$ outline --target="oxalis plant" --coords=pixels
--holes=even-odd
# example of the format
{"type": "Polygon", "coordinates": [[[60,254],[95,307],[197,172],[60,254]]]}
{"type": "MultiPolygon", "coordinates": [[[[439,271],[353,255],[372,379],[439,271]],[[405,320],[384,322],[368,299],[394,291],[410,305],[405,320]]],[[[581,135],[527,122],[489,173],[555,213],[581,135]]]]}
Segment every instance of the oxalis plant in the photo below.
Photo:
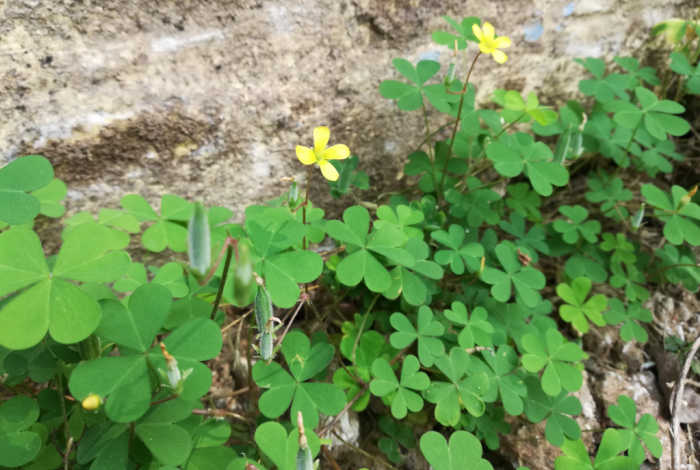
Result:
{"type": "MultiPolygon", "coordinates": [[[[61,217],[66,188],[45,158],[35,155],[18,158],[0,170],[0,467],[33,469],[311,469],[318,465],[321,448],[337,437],[336,424],[351,409],[372,425],[377,451],[365,451],[374,468],[399,466],[407,449],[416,447],[435,470],[492,469],[483,449],[495,450],[515,419],[544,424],[545,440],[562,449],[552,466],[558,470],[633,469],[661,454],[657,422],[648,413],[640,416],[632,399],[623,395],[607,409],[611,427],[596,432],[594,448],[585,448],[575,417],[582,411],[576,393],[583,384],[582,336],[607,325],[619,327],[621,341],[646,342],[652,315],[644,306],[651,290],[672,283],[697,292],[700,276],[692,247],[700,245],[700,206],[694,202],[697,188],[668,183],[664,176],[684,160],[671,138],[689,132],[682,104],[659,95],[656,71],[630,57],[616,58],[612,67],[595,57],[578,61],[589,75],[579,83],[584,102],[572,100],[555,110],[516,90],[494,90],[489,108],[476,107],[474,82],[480,58],[505,63],[509,38],[495,35],[493,25],[471,16],[459,22],[447,17],[451,32],[436,31],[432,38],[456,57],[443,74],[437,61],[394,59],[401,80],[383,80],[378,91],[404,111],[424,114],[425,136],[403,170],[416,183],[383,203],[362,202],[345,209],[340,220],[330,220],[308,197],[316,166],[336,197],[368,188],[368,179],[345,144],[329,145],[330,131],[325,125],[313,129],[313,147],[296,146],[296,156],[309,169],[302,188],[295,180],[276,201],[247,207],[240,223],[231,223],[232,211],[164,195],[157,211],[141,195],[125,195],[119,207],[79,213],[65,219],[58,252],[47,256],[33,227],[36,216],[61,217]],[[207,397],[213,376],[207,362],[220,355],[224,334],[247,361],[250,381],[231,391],[241,404],[233,410],[219,409],[207,397]],[[156,266],[135,261],[126,249],[133,242],[172,260],[156,266]],[[355,306],[352,315],[341,314],[340,303],[355,306]],[[335,244],[329,251],[318,248],[325,239],[335,244]]],[[[682,74],[683,93],[698,93],[693,74],[697,55],[675,51],[672,68],[682,74]]],[[[340,468],[325,450],[323,467],[340,468]]]]}

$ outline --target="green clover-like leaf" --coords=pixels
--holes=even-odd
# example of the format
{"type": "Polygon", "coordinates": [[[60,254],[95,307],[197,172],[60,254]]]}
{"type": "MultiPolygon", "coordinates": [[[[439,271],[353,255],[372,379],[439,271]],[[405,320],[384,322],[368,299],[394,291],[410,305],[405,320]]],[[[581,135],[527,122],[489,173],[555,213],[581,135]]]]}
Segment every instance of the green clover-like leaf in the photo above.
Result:
{"type": "Polygon", "coordinates": [[[459,345],[463,348],[470,349],[476,345],[483,346],[492,346],[492,336],[495,330],[493,326],[488,320],[488,314],[485,308],[479,306],[473,309],[471,315],[468,314],[466,306],[461,301],[456,301],[451,304],[451,309],[445,310],[444,313],[445,317],[453,323],[464,327],[458,336],[459,345]]]}
{"type": "Polygon", "coordinates": [[[492,285],[491,293],[495,299],[503,303],[510,299],[513,287],[515,288],[516,298],[522,301],[527,307],[534,307],[542,300],[538,291],[545,287],[545,277],[541,272],[531,266],[524,266],[518,258],[518,250],[510,241],[503,241],[494,248],[495,254],[503,269],[501,270],[488,266],[484,268],[481,279],[488,284],[492,285]]]}
{"type": "Polygon", "coordinates": [[[335,220],[328,221],[325,226],[327,233],[332,237],[349,245],[351,253],[336,266],[336,273],[339,281],[345,285],[354,286],[364,280],[367,287],[374,292],[383,292],[390,288],[392,280],[388,271],[377,258],[374,253],[385,256],[396,264],[412,267],[415,261],[410,253],[398,247],[407,240],[402,231],[387,227],[375,231],[368,237],[370,220],[368,211],[362,206],[351,206],[343,212],[343,222],[335,220]]]}
{"type": "Polygon", "coordinates": [[[420,449],[426,459],[435,470],[460,470],[464,469],[468,462],[469,469],[480,470],[493,470],[492,465],[486,460],[482,458],[482,449],[480,441],[471,433],[464,431],[456,431],[451,434],[449,441],[449,446],[445,438],[440,434],[434,431],[430,431],[422,435],[420,442],[420,449]]]}
{"type": "MultiPolygon", "coordinates": [[[[257,427],[255,434],[255,441],[263,453],[276,465],[279,470],[297,470],[297,456],[299,448],[299,433],[296,428],[288,435],[286,430],[281,424],[274,422],[267,422],[257,427]]],[[[316,456],[320,449],[320,441],[317,435],[313,431],[313,427],[307,425],[306,420],[306,416],[304,416],[305,432],[311,452],[311,456],[316,456]]]]}
{"type": "Polygon", "coordinates": [[[621,338],[625,341],[631,341],[635,340],[644,343],[648,340],[648,335],[646,330],[640,323],[648,323],[652,322],[653,318],[650,311],[642,307],[641,303],[636,302],[629,304],[627,308],[620,299],[612,298],[609,303],[610,308],[605,314],[606,322],[612,325],[622,324],[620,331],[621,338]]]}
{"type": "Polygon", "coordinates": [[[480,25],[481,22],[479,18],[475,17],[465,17],[460,23],[448,16],[443,16],[443,19],[451,25],[457,34],[440,31],[436,31],[432,33],[432,38],[434,42],[452,49],[456,47],[459,50],[465,49],[469,41],[477,42],[477,39],[472,30],[473,25],[480,25]]]}
{"type": "Polygon", "coordinates": [[[595,220],[586,220],[588,216],[588,212],[584,207],[579,205],[573,206],[564,205],[558,208],[561,213],[571,220],[570,222],[562,219],[556,219],[552,225],[553,229],[562,234],[562,237],[566,243],[573,244],[577,243],[580,237],[592,244],[597,242],[597,234],[600,233],[601,227],[600,223],[595,220]]]}
{"type": "Polygon", "coordinates": [[[607,470],[611,469],[620,470],[638,470],[640,462],[635,462],[631,457],[619,454],[627,449],[622,433],[614,429],[606,429],[600,442],[594,463],[592,463],[584,444],[581,439],[573,440],[565,439],[561,447],[564,454],[555,460],[555,470],[607,470]]]}
{"type": "Polygon", "coordinates": [[[690,201],[689,192],[677,185],[671,187],[671,198],[662,190],[652,184],[643,184],[641,191],[648,203],[656,208],[655,215],[665,223],[663,230],[664,236],[669,242],[675,245],[683,244],[684,240],[696,246],[700,244],[700,228],[695,220],[700,220],[700,205],[690,201]]]}
{"type": "Polygon", "coordinates": [[[615,112],[613,120],[625,128],[635,130],[642,122],[645,129],[650,135],[659,140],[667,140],[667,133],[676,136],[682,136],[690,130],[690,126],[687,121],[676,115],[684,112],[685,108],[677,102],[669,100],[659,100],[653,92],[643,87],[635,87],[634,92],[640,107],[634,105],[628,101],[611,101],[605,107],[606,111],[615,112]]]}
{"type": "Polygon", "coordinates": [[[495,351],[483,351],[482,355],[487,364],[490,366],[494,373],[489,379],[497,383],[503,407],[510,415],[517,416],[523,412],[524,408],[523,397],[527,396],[527,390],[525,385],[521,378],[512,373],[518,366],[518,358],[516,353],[513,348],[507,345],[502,345],[495,351]]]}
{"type": "Polygon", "coordinates": [[[570,395],[563,391],[556,396],[551,396],[543,391],[535,377],[529,377],[525,380],[528,391],[525,402],[525,415],[532,423],[537,423],[546,419],[545,434],[546,439],[554,445],[561,446],[567,438],[573,440],[578,439],[581,434],[578,424],[569,416],[578,415],[582,409],[580,401],[574,396],[570,395]]]}
{"type": "Polygon", "coordinates": [[[490,389],[489,376],[483,371],[477,371],[470,368],[471,360],[469,355],[462,349],[454,347],[448,356],[443,356],[436,360],[435,364],[450,382],[438,381],[433,380],[425,395],[426,400],[436,404],[434,414],[437,421],[446,426],[454,426],[459,422],[461,415],[461,409],[465,408],[470,414],[476,417],[483,415],[485,411],[484,397],[490,389]]]}
{"type": "Polygon", "coordinates": [[[636,407],[634,401],[630,398],[621,394],[618,398],[618,404],[609,406],[607,410],[609,416],[613,422],[624,429],[619,431],[624,442],[625,448],[629,450],[629,454],[638,466],[645,460],[644,444],[652,455],[657,458],[661,457],[662,449],[661,443],[657,435],[659,429],[658,424],[652,415],[648,414],[643,414],[637,422],[636,419],[636,407]]]}
{"type": "Polygon", "coordinates": [[[100,308],[95,299],[70,281],[95,282],[108,282],[117,279],[129,263],[129,256],[122,249],[129,240],[121,240],[116,244],[111,229],[92,222],[75,227],[67,234],[50,273],[39,239],[33,231],[18,227],[0,233],[0,297],[24,289],[8,301],[0,311],[0,344],[12,349],[25,349],[38,343],[48,331],[55,340],[62,343],[73,343],[83,340],[96,329],[101,317],[100,308]]]}
{"type": "Polygon", "coordinates": [[[695,94],[700,94],[700,63],[693,65],[691,65],[686,56],[681,52],[673,52],[671,55],[671,61],[670,68],[675,72],[681,75],[686,75],[686,80],[685,85],[688,92],[695,94]]]}
{"type": "Polygon", "coordinates": [[[587,179],[587,183],[590,190],[585,193],[586,200],[590,202],[601,204],[600,208],[604,215],[615,220],[621,220],[627,218],[629,214],[626,208],[620,204],[629,201],[633,198],[633,193],[629,190],[625,188],[622,179],[618,177],[614,177],[607,173],[603,172],[593,174],[587,179]]]}
{"type": "MultiPolygon", "coordinates": [[[[92,393],[106,399],[105,412],[111,420],[120,423],[126,423],[138,419],[149,409],[152,396],[152,369],[167,371],[168,367],[160,347],[157,345],[143,352],[137,350],[132,352],[122,351],[120,356],[110,356],[80,363],[71,374],[69,385],[71,394],[80,401],[92,393]]],[[[219,326],[207,318],[195,318],[183,324],[173,331],[163,342],[167,350],[176,359],[178,369],[183,373],[191,368],[190,375],[184,380],[180,397],[186,400],[197,400],[207,392],[211,384],[211,370],[201,362],[212,358],[219,354],[222,344],[222,340],[219,326]]],[[[164,308],[161,296],[155,302],[151,296],[162,286],[149,286],[150,292],[134,302],[134,309],[138,312],[148,311],[149,306],[155,308],[164,308]]],[[[144,318],[134,330],[143,335],[145,330],[153,331],[156,323],[144,318]]],[[[151,345],[153,338],[147,339],[141,335],[143,341],[132,339],[127,342],[136,344],[143,342],[151,345]]],[[[159,322],[167,316],[167,310],[166,315],[156,313],[159,322]]],[[[120,335],[110,328],[111,335],[120,335]]],[[[124,336],[119,336],[120,341],[127,341],[124,336]]]]}
{"type": "Polygon", "coordinates": [[[525,334],[522,338],[522,348],[525,352],[520,359],[525,369],[531,372],[537,372],[545,368],[541,378],[542,389],[550,396],[558,396],[562,389],[569,391],[576,391],[582,386],[583,378],[580,370],[573,365],[583,359],[585,355],[578,345],[565,341],[564,337],[555,328],[550,328],[543,335],[532,333],[525,334]]]}
{"type": "Polygon", "coordinates": [[[444,332],[444,327],[434,316],[430,308],[426,306],[421,306],[418,311],[417,316],[417,329],[404,314],[397,312],[390,317],[390,322],[392,326],[396,330],[390,337],[390,342],[393,347],[397,349],[402,349],[407,347],[417,340],[418,348],[418,356],[422,364],[429,367],[435,363],[435,359],[444,356],[444,346],[440,338],[444,332]]]}
{"type": "Polygon", "coordinates": [[[480,244],[473,242],[464,243],[465,235],[465,229],[457,224],[451,224],[448,231],[438,230],[431,233],[431,237],[435,240],[443,245],[447,246],[450,250],[438,250],[435,254],[435,261],[441,265],[449,265],[453,273],[460,275],[464,273],[465,268],[465,264],[468,260],[479,259],[484,255],[483,247],[480,244]]]}
{"type": "Polygon", "coordinates": [[[39,414],[39,407],[37,402],[26,396],[20,395],[11,398],[0,405],[0,465],[7,467],[19,467],[32,461],[38,455],[42,445],[42,439],[38,433],[28,429],[37,421],[39,414]]]}
{"type": "Polygon", "coordinates": [[[599,326],[605,326],[606,323],[603,317],[602,312],[607,309],[607,298],[602,294],[597,294],[586,300],[587,296],[591,289],[592,283],[590,279],[586,277],[578,277],[572,281],[570,285],[565,283],[559,284],[556,289],[557,295],[568,303],[560,306],[559,311],[562,319],[572,324],[579,332],[584,333],[588,332],[589,326],[588,320],[599,326]]]}
{"type": "Polygon", "coordinates": [[[15,159],[7,165],[0,169],[0,222],[4,222],[10,225],[18,225],[30,222],[42,211],[42,204],[39,197],[29,193],[49,185],[54,177],[53,167],[47,159],[38,155],[30,155],[15,159]]]}
{"type": "Polygon", "coordinates": [[[153,222],[153,224],[145,230],[142,236],[142,245],[150,251],[160,252],[167,248],[177,252],[183,252],[187,250],[187,223],[192,215],[193,205],[181,197],[170,194],[163,195],[161,202],[161,215],[157,214],[146,200],[141,195],[131,194],[123,197],[121,203],[122,207],[131,215],[141,222],[153,222]]]}
{"type": "Polygon", "coordinates": [[[605,62],[597,58],[587,58],[585,59],[575,59],[575,61],[584,66],[595,78],[583,80],[579,81],[579,89],[584,95],[593,96],[599,101],[603,103],[611,101],[616,97],[624,99],[628,99],[628,95],[626,91],[632,87],[635,81],[634,78],[626,74],[613,73],[603,77],[605,70],[605,62]]]}
{"type": "Polygon", "coordinates": [[[375,395],[382,397],[392,394],[391,399],[391,411],[393,416],[398,419],[402,419],[407,415],[407,411],[418,412],[423,408],[423,400],[420,395],[412,390],[421,391],[426,390],[431,383],[426,373],[419,371],[420,365],[417,358],[412,355],[407,355],[402,364],[400,381],[396,379],[393,369],[386,359],[378,358],[372,363],[372,373],[374,377],[370,385],[370,391],[375,395]]]}
{"type": "Polygon", "coordinates": [[[282,352],[289,367],[291,375],[275,362],[268,364],[258,361],[253,368],[253,378],[260,387],[269,389],[262,394],[259,401],[259,406],[262,413],[269,418],[277,418],[288,409],[291,402],[291,414],[295,417],[300,410],[308,426],[314,428],[318,425],[319,412],[329,415],[333,415],[339,412],[345,404],[345,396],[342,390],[334,384],[318,382],[306,382],[325,369],[333,358],[334,351],[332,346],[327,343],[319,342],[312,347],[308,338],[301,331],[292,331],[285,337],[282,347],[282,352]]]}

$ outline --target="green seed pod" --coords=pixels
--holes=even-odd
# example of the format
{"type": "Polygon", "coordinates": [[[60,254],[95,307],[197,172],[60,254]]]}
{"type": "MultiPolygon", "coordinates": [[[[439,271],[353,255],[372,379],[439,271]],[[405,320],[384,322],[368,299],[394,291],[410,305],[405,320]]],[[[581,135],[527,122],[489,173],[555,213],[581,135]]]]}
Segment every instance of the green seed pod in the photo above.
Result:
{"type": "Polygon", "coordinates": [[[274,334],[267,331],[263,331],[260,335],[260,339],[259,346],[261,358],[265,361],[269,361],[273,358],[273,354],[274,334]]]}
{"type": "Polygon", "coordinates": [[[82,340],[79,344],[80,352],[82,359],[87,360],[91,360],[99,358],[101,355],[101,351],[100,338],[93,334],[82,340]]]}
{"type": "Polygon", "coordinates": [[[271,300],[264,286],[260,285],[258,288],[255,300],[255,314],[257,326],[259,334],[259,347],[261,356],[263,360],[268,361],[272,359],[273,353],[274,335],[272,331],[273,325],[273,308],[271,300]]]}
{"type": "Polygon", "coordinates": [[[290,186],[288,194],[288,203],[291,209],[295,209],[301,202],[299,195],[299,191],[297,183],[293,181],[290,186]]]}
{"type": "Polygon", "coordinates": [[[203,274],[209,269],[211,262],[211,248],[210,229],[206,210],[200,203],[196,203],[193,214],[189,222],[188,229],[188,250],[190,267],[201,274],[203,274]]]}
{"type": "Polygon", "coordinates": [[[305,433],[303,422],[303,417],[301,411],[299,411],[297,417],[297,427],[299,434],[299,449],[297,454],[296,465],[297,470],[313,470],[313,460],[311,452],[305,433]]]}
{"type": "Polygon", "coordinates": [[[258,288],[255,300],[255,315],[258,332],[261,333],[265,332],[268,325],[268,322],[273,315],[273,309],[271,300],[264,286],[258,286],[258,288]]]}
{"type": "Polygon", "coordinates": [[[241,307],[249,304],[257,286],[253,273],[253,266],[251,260],[249,244],[245,241],[238,242],[238,258],[233,271],[233,299],[236,305],[241,307]]]}
{"type": "Polygon", "coordinates": [[[296,465],[297,470],[313,470],[313,460],[310,448],[308,446],[304,449],[300,448],[297,454],[296,465]]]}
{"type": "Polygon", "coordinates": [[[632,218],[631,224],[633,229],[635,230],[639,229],[640,226],[644,216],[645,208],[645,203],[642,203],[640,208],[635,214],[632,218]]]}

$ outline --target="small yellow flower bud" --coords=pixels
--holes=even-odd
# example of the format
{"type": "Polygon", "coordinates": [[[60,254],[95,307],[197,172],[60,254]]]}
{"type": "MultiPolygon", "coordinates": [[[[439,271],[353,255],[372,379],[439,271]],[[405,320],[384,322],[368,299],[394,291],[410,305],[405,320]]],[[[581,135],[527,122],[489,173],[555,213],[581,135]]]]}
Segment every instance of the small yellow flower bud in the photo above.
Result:
{"type": "Polygon", "coordinates": [[[102,400],[98,394],[91,393],[81,402],[83,409],[90,411],[93,411],[100,407],[102,400]]]}
{"type": "Polygon", "coordinates": [[[479,273],[482,274],[485,268],[485,256],[482,256],[480,265],[480,269],[479,273]]]}

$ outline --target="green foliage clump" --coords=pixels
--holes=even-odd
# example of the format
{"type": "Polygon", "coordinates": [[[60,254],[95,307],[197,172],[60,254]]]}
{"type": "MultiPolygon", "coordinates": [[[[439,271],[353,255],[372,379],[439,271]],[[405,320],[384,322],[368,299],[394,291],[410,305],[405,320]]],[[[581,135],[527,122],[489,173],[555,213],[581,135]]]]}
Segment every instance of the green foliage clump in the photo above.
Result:
{"type": "MultiPolygon", "coordinates": [[[[393,65],[402,78],[381,81],[379,93],[405,112],[421,111],[427,136],[409,156],[403,173],[416,183],[409,194],[347,206],[340,219],[331,219],[308,199],[313,165],[319,166],[334,198],[369,187],[369,180],[345,144],[328,146],[330,130],[316,127],[313,148],[297,146],[297,157],[309,170],[303,192],[295,181],[276,201],[247,207],[241,223],[229,222],[234,214],[227,207],[209,207],[166,193],[157,212],[142,195],[125,195],[120,209],[102,208],[98,214],[78,213],[65,221],[57,254],[47,257],[33,224],[36,216],[61,217],[66,189],[45,157],[20,157],[0,170],[0,378],[13,397],[0,404],[0,467],[35,469],[70,468],[312,469],[336,422],[351,408],[371,420],[378,409],[386,413],[375,423],[379,461],[401,464],[404,449],[417,447],[435,470],[493,469],[483,455],[482,443],[496,451],[512,417],[545,424],[545,439],[563,451],[553,464],[557,470],[639,468],[647,455],[661,456],[657,424],[648,413],[637,420],[635,402],[623,395],[607,411],[616,428],[606,429],[591,460],[575,418],[583,408],[575,393],[582,387],[585,353],[580,336],[605,325],[620,325],[620,340],[646,343],[652,315],[643,305],[651,290],[672,283],[697,292],[700,276],[693,248],[700,245],[700,210],[696,190],[668,176],[686,157],[676,152],[675,139],[691,130],[680,97],[699,93],[697,54],[678,34],[670,68],[680,75],[676,98],[668,98],[669,81],[631,57],[616,58],[612,66],[597,58],[576,60],[591,75],[578,83],[584,102],[572,100],[555,110],[532,93],[496,89],[487,108],[477,107],[471,71],[482,53],[504,63],[510,39],[495,36],[492,25],[470,16],[459,22],[446,17],[454,32],[437,31],[432,39],[460,53],[475,45],[479,51],[462,81],[452,63],[443,74],[437,61],[394,59],[393,65]],[[242,414],[220,409],[207,395],[212,383],[211,360],[220,355],[226,337],[236,357],[246,357],[250,379],[233,392],[248,406],[242,414]],[[145,250],[175,256],[156,266],[133,259],[128,247],[137,239],[145,250]],[[331,250],[316,249],[327,238],[331,250]],[[224,327],[232,311],[240,315],[224,327]],[[42,385],[25,387],[27,379],[42,385]],[[238,324],[238,334],[225,333],[238,324]]],[[[681,27],[668,22],[667,33],[681,27]]]]}

